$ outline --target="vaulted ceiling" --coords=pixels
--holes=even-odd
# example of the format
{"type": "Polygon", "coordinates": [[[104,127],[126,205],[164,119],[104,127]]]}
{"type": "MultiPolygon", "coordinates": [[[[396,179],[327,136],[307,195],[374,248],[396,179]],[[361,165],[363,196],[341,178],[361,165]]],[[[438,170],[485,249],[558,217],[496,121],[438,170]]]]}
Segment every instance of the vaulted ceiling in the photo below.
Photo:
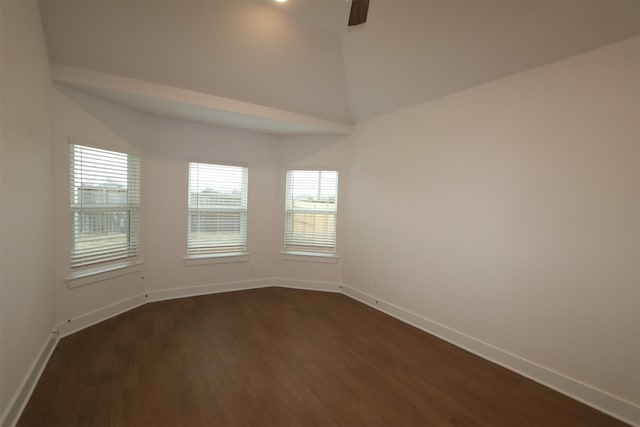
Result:
{"type": "MultiPolygon", "coordinates": [[[[354,30],[347,30],[348,2],[344,0],[291,0],[282,4],[269,0],[190,1],[42,0],[41,5],[42,20],[52,62],[80,70],[89,70],[128,79],[121,88],[83,87],[109,98],[109,91],[118,93],[115,100],[126,105],[131,94],[123,93],[136,82],[151,82],[165,88],[184,89],[190,93],[265,107],[331,123],[339,127],[468,88],[637,35],[640,31],[640,0],[549,1],[545,0],[494,1],[486,0],[371,0],[368,23],[354,30]]],[[[129,104],[132,108],[145,111],[139,100],[129,104]]],[[[171,115],[170,109],[159,110],[148,113],[171,115]]],[[[84,87],[78,81],[64,81],[72,85],[84,87]]],[[[278,127],[265,130],[279,134],[278,127]]]]}

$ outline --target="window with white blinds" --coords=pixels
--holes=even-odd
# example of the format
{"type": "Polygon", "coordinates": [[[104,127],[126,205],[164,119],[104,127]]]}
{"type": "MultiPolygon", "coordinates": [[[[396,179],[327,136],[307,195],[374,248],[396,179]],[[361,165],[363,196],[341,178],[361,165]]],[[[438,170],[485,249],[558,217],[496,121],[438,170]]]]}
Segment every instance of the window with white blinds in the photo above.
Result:
{"type": "Polygon", "coordinates": [[[285,251],[292,251],[330,253],[335,253],[336,241],[338,171],[300,170],[289,170],[286,176],[285,232],[285,251]]]}
{"type": "Polygon", "coordinates": [[[72,144],[70,148],[71,256],[71,269],[75,270],[113,261],[137,257],[139,245],[140,201],[140,163],[139,158],[128,154],[72,144]]]}
{"type": "Polygon", "coordinates": [[[188,256],[236,254],[246,252],[247,214],[247,193],[248,169],[243,167],[198,163],[189,163],[188,212],[188,256]]]}

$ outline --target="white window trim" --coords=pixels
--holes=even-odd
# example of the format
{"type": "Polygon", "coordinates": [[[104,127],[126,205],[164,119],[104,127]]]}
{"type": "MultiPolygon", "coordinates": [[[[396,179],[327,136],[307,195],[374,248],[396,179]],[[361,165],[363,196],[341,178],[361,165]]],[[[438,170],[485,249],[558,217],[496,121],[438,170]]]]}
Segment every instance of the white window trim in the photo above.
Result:
{"type": "Polygon", "coordinates": [[[143,264],[143,260],[127,260],[129,261],[114,262],[97,267],[83,270],[78,270],[73,272],[67,277],[66,282],[70,288],[74,288],[125,275],[140,271],[143,264]]]}
{"type": "Polygon", "coordinates": [[[287,261],[311,262],[322,263],[337,263],[339,258],[335,253],[310,252],[294,251],[285,251],[287,250],[279,252],[281,253],[282,260],[287,261]]]}
{"type": "Polygon", "coordinates": [[[188,266],[199,265],[229,263],[236,263],[249,261],[250,256],[249,252],[232,252],[228,253],[210,254],[184,256],[184,264],[188,266]]]}

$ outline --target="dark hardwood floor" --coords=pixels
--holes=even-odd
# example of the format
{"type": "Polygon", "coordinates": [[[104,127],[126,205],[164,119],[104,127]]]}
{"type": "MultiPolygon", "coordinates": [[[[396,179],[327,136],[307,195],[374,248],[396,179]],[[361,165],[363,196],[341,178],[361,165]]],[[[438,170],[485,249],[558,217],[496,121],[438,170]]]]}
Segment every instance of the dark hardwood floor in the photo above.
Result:
{"type": "Polygon", "coordinates": [[[166,426],[323,426],[330,425],[353,426],[395,425],[418,426],[587,426],[618,425],[622,423],[580,403],[339,294],[275,288],[266,288],[151,303],[61,339],[17,425],[166,426]]]}

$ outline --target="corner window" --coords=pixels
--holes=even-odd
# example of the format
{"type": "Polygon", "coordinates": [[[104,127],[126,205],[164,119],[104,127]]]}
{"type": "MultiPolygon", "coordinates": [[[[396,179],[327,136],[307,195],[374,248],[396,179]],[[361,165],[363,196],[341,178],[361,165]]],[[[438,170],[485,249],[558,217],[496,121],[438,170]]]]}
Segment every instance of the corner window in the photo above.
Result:
{"type": "Polygon", "coordinates": [[[248,169],[243,167],[198,163],[189,163],[188,211],[188,258],[236,255],[246,255],[247,213],[247,193],[248,169]]]}
{"type": "Polygon", "coordinates": [[[336,236],[338,171],[302,170],[289,170],[286,176],[285,231],[285,252],[293,253],[297,252],[306,253],[335,254],[336,250],[336,236]]]}
{"type": "Polygon", "coordinates": [[[118,152],[71,144],[70,150],[71,254],[71,267],[72,271],[109,264],[137,257],[139,249],[140,209],[140,161],[138,157],[118,152]]]}

